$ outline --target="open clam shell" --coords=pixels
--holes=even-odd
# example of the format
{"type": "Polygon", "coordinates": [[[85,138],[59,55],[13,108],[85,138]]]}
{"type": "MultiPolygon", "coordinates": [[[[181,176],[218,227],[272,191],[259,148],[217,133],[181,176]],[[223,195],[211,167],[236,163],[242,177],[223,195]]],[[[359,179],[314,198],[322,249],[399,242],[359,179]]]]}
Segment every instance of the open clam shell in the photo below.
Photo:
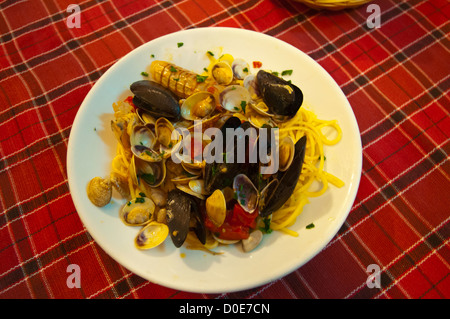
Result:
{"type": "Polygon", "coordinates": [[[235,78],[239,79],[241,80],[245,78],[249,73],[250,66],[249,65],[244,59],[238,58],[232,62],[231,67],[235,78]]]}
{"type": "Polygon", "coordinates": [[[177,150],[181,143],[182,137],[175,129],[171,122],[165,118],[159,118],[155,124],[155,130],[157,142],[159,143],[159,154],[161,158],[165,159],[169,158],[174,150],[177,150]]]}
{"type": "Polygon", "coordinates": [[[227,209],[226,204],[226,200],[224,194],[220,189],[216,189],[206,200],[206,211],[207,215],[212,222],[217,226],[221,226],[224,222],[226,217],[226,211],[227,209]]]}
{"type": "Polygon", "coordinates": [[[142,160],[134,155],[131,160],[130,167],[130,172],[132,180],[135,185],[139,185],[143,181],[151,187],[157,187],[161,185],[164,181],[166,177],[166,169],[165,160],[157,162],[150,162],[142,160]]]}
{"type": "Polygon", "coordinates": [[[154,212],[156,207],[154,202],[150,198],[144,197],[139,197],[131,200],[126,204],[120,212],[119,218],[127,225],[130,226],[140,226],[144,225],[148,223],[152,220],[154,212]]]}
{"type": "Polygon", "coordinates": [[[168,236],[169,232],[169,229],[167,225],[155,221],[151,222],[141,229],[135,239],[135,246],[139,249],[144,250],[153,248],[163,243],[168,236]]]}
{"type": "Polygon", "coordinates": [[[220,62],[217,62],[212,66],[211,71],[212,76],[217,83],[221,85],[228,85],[233,81],[234,75],[233,70],[231,66],[228,62],[222,61],[218,61],[220,62]]]}
{"type": "Polygon", "coordinates": [[[157,151],[156,153],[153,148],[154,148],[157,140],[155,135],[151,129],[146,125],[135,125],[132,130],[130,137],[130,145],[132,153],[137,157],[145,161],[154,162],[163,160],[157,151]]]}
{"type": "Polygon", "coordinates": [[[250,179],[244,174],[237,174],[233,181],[233,188],[236,194],[238,202],[241,206],[246,212],[252,213],[258,208],[259,194],[258,189],[254,185],[250,179]]]}
{"type": "Polygon", "coordinates": [[[243,110],[243,106],[245,107],[251,100],[251,96],[249,92],[245,87],[238,85],[230,85],[223,90],[220,94],[220,103],[223,108],[231,112],[239,112],[243,110]]]}
{"type": "Polygon", "coordinates": [[[184,119],[193,121],[202,119],[210,115],[214,110],[216,106],[216,100],[213,94],[209,92],[205,91],[201,91],[193,94],[183,101],[181,108],[181,115],[184,119]]]}
{"type": "Polygon", "coordinates": [[[285,136],[280,142],[278,151],[279,161],[279,170],[282,171],[286,171],[290,166],[293,160],[294,156],[295,147],[295,143],[291,136],[285,136]]]}

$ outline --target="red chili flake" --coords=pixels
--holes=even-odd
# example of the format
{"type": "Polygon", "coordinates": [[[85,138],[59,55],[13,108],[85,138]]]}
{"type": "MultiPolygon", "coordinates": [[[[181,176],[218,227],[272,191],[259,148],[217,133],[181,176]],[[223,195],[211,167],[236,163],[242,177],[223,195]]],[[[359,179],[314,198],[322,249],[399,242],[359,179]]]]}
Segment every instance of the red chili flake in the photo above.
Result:
{"type": "Polygon", "coordinates": [[[261,68],[262,64],[262,62],[258,61],[253,61],[253,67],[256,68],[261,68]]]}
{"type": "Polygon", "coordinates": [[[133,97],[131,96],[129,96],[123,101],[126,102],[129,104],[134,108],[136,108],[133,102],[133,97]]]}

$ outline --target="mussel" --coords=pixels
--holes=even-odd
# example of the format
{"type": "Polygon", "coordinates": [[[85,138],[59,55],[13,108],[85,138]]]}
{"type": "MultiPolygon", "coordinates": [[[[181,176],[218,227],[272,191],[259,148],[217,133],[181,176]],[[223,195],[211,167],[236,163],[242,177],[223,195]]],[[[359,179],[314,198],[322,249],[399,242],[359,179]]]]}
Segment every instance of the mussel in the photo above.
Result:
{"type": "Polygon", "coordinates": [[[297,86],[273,74],[263,70],[259,70],[256,76],[258,88],[265,104],[266,104],[269,109],[270,113],[280,116],[291,118],[297,113],[303,102],[303,93],[297,86]]]}
{"type": "Polygon", "coordinates": [[[291,164],[286,171],[279,171],[276,178],[272,181],[278,181],[269,183],[266,187],[271,187],[270,191],[267,191],[264,197],[264,205],[259,205],[260,210],[259,213],[261,217],[266,217],[280,208],[289,198],[292,194],[297,184],[302,168],[305,154],[306,142],[306,136],[303,136],[295,143],[294,156],[291,164]]]}
{"type": "Polygon", "coordinates": [[[180,107],[177,96],[168,89],[153,81],[145,80],[137,81],[131,84],[130,89],[134,95],[133,102],[136,107],[144,109],[146,111],[156,118],[163,117],[176,121],[180,119],[180,107]]]}
{"type": "Polygon", "coordinates": [[[193,197],[178,189],[174,189],[169,192],[168,195],[166,210],[166,221],[169,228],[169,233],[174,245],[179,248],[184,242],[190,229],[192,227],[203,245],[206,241],[206,231],[203,222],[204,218],[203,217],[198,203],[193,197]]]}

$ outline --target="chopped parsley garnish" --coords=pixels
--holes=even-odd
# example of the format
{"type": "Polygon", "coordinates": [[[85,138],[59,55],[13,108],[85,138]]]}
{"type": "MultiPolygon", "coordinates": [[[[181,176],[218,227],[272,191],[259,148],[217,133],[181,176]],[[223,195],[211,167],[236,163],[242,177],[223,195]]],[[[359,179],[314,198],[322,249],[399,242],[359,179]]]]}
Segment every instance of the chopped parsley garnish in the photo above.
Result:
{"type": "Polygon", "coordinates": [[[293,71],[292,69],[290,70],[286,70],[282,71],[281,75],[283,76],[288,75],[292,75],[293,71]]]}
{"type": "Polygon", "coordinates": [[[146,72],[141,72],[141,75],[144,76],[148,77],[149,74],[146,72]]]}
{"type": "Polygon", "coordinates": [[[156,184],[155,183],[155,176],[152,174],[141,174],[140,177],[146,182],[150,185],[156,184]]]}
{"type": "Polygon", "coordinates": [[[279,76],[279,72],[275,71],[273,71],[272,74],[276,76],[279,76]]]}
{"type": "Polygon", "coordinates": [[[249,71],[247,67],[242,70],[246,73],[250,72],[249,71]]]}
{"type": "Polygon", "coordinates": [[[144,203],[145,201],[145,199],[141,197],[139,197],[135,199],[135,203],[144,203]]]}
{"type": "Polygon", "coordinates": [[[178,42],[177,45],[178,48],[182,47],[184,44],[183,42],[178,42]]]}
{"type": "Polygon", "coordinates": [[[210,51],[207,51],[207,54],[211,55],[209,56],[214,56],[214,53],[210,51]]]}
{"type": "Polygon", "coordinates": [[[240,105],[244,113],[245,113],[247,103],[244,99],[243,101],[241,101],[240,105]]]}
{"type": "Polygon", "coordinates": [[[151,54],[151,58],[154,58],[156,56],[153,54],[151,54]]]}
{"type": "Polygon", "coordinates": [[[264,225],[264,227],[260,227],[260,230],[264,233],[269,234],[273,231],[270,227],[271,219],[269,218],[265,218],[263,219],[264,225]]]}
{"type": "Polygon", "coordinates": [[[196,78],[197,82],[200,83],[205,81],[208,77],[209,76],[205,76],[197,75],[196,78]]]}
{"type": "Polygon", "coordinates": [[[177,70],[174,66],[170,66],[170,71],[172,72],[176,72],[177,70]]]}
{"type": "Polygon", "coordinates": [[[306,229],[311,229],[315,227],[314,223],[312,223],[308,225],[307,224],[306,229]]]}
{"type": "Polygon", "coordinates": [[[142,197],[146,197],[145,193],[141,192],[139,192],[139,195],[142,197]]]}

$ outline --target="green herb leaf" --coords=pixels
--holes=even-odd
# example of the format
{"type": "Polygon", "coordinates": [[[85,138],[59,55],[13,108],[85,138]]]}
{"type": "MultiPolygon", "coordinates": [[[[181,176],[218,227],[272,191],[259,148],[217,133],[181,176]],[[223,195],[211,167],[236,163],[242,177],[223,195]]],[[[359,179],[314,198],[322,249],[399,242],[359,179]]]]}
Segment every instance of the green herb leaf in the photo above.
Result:
{"type": "Polygon", "coordinates": [[[142,197],[146,197],[145,193],[141,192],[139,192],[139,195],[142,197]]]}
{"type": "Polygon", "coordinates": [[[210,51],[207,51],[207,54],[211,55],[209,56],[214,56],[214,53],[210,51]]]}
{"type": "Polygon", "coordinates": [[[151,185],[155,184],[155,176],[152,174],[141,174],[140,176],[144,181],[150,185],[151,185]]]}
{"type": "Polygon", "coordinates": [[[271,219],[269,218],[265,218],[263,219],[264,225],[264,227],[260,227],[260,230],[264,233],[269,234],[273,231],[270,227],[271,219]]]}
{"type": "Polygon", "coordinates": [[[149,74],[146,72],[141,72],[141,75],[144,76],[148,77],[149,74]]]}
{"type": "Polygon", "coordinates": [[[176,72],[177,70],[174,66],[170,66],[170,71],[172,72],[176,72]]]}
{"type": "Polygon", "coordinates": [[[241,101],[240,105],[244,113],[245,113],[247,103],[244,99],[243,101],[241,101]]]}
{"type": "Polygon", "coordinates": [[[307,224],[306,229],[311,229],[315,227],[314,223],[312,223],[308,225],[307,224]]]}
{"type": "Polygon", "coordinates": [[[281,75],[283,76],[288,75],[292,75],[293,71],[292,69],[290,70],[286,70],[282,71],[281,75]]]}
{"type": "Polygon", "coordinates": [[[178,42],[177,45],[178,48],[182,47],[184,44],[183,42],[178,42]]]}
{"type": "Polygon", "coordinates": [[[196,79],[198,83],[204,82],[208,77],[209,76],[206,76],[196,75],[196,79]]]}

